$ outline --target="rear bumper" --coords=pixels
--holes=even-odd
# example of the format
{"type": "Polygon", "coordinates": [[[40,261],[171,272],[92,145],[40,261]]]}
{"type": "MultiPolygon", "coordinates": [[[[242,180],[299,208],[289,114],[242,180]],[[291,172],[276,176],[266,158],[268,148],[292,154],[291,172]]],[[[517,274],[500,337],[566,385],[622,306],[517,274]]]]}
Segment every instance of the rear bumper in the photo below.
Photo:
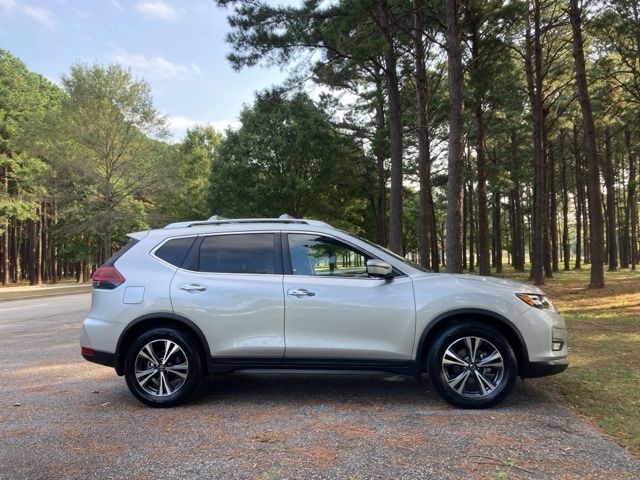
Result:
{"type": "Polygon", "coordinates": [[[115,368],[115,354],[113,353],[98,351],[94,350],[92,355],[81,353],[84,359],[91,362],[98,364],[115,368]]]}
{"type": "Polygon", "coordinates": [[[569,363],[567,358],[540,362],[529,362],[525,367],[521,375],[524,378],[535,378],[557,374],[562,372],[568,368],[569,363]]]}

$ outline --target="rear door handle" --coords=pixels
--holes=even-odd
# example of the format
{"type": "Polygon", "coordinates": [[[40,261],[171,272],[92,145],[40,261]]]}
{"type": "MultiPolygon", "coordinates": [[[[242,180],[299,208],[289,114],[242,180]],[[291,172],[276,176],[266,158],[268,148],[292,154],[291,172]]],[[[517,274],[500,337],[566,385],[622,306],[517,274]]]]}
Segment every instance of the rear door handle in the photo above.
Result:
{"type": "Polygon", "coordinates": [[[292,289],[288,290],[288,295],[295,296],[299,298],[306,296],[311,297],[316,295],[315,293],[303,288],[301,289],[292,289]]]}
{"type": "Polygon", "coordinates": [[[180,286],[179,288],[190,293],[192,293],[206,291],[206,287],[202,285],[194,283],[188,283],[180,286]]]}

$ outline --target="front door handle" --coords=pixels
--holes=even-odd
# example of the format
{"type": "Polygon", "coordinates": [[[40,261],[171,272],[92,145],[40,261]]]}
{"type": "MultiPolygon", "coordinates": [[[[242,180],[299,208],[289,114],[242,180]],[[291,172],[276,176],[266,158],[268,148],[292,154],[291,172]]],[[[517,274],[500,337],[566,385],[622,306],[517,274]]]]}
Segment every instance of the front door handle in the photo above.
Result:
{"type": "Polygon", "coordinates": [[[194,283],[188,283],[180,286],[179,288],[190,293],[192,293],[206,291],[206,287],[202,285],[194,283]]]}
{"type": "Polygon", "coordinates": [[[303,288],[301,289],[294,289],[288,290],[288,295],[295,296],[299,298],[306,296],[311,297],[316,295],[315,293],[303,288]]]}

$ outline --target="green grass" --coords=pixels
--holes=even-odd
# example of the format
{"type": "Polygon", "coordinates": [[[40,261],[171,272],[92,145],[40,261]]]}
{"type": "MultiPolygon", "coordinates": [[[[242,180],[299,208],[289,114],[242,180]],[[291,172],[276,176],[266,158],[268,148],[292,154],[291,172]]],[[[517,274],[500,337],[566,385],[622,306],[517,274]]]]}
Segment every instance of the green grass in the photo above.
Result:
{"type": "MultiPolygon", "coordinates": [[[[570,367],[564,373],[536,381],[539,385],[562,398],[580,413],[590,418],[602,429],[637,456],[640,456],[640,271],[627,269],[614,272],[606,272],[606,286],[602,289],[589,289],[589,268],[556,273],[543,288],[566,319],[568,328],[568,340],[570,355],[570,367]]],[[[527,275],[508,270],[503,276],[527,281],[527,275]]]]}
{"type": "Polygon", "coordinates": [[[71,294],[89,292],[91,288],[91,285],[87,283],[83,284],[79,284],[75,283],[69,283],[53,285],[47,285],[48,288],[40,288],[43,286],[36,286],[23,288],[18,290],[9,288],[0,288],[0,301],[16,300],[23,299],[71,294]]]}

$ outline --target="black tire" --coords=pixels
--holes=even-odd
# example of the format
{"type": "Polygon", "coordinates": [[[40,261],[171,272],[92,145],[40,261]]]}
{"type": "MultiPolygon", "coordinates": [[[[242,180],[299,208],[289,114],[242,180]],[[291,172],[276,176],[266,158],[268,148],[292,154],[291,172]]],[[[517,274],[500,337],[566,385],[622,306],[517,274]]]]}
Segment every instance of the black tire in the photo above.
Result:
{"type": "Polygon", "coordinates": [[[149,406],[159,408],[171,407],[187,400],[198,388],[202,379],[202,362],[196,344],[196,340],[183,332],[170,328],[156,328],[143,333],[135,340],[126,353],[124,371],[127,386],[135,397],[143,403],[149,406]],[[170,357],[166,358],[166,346],[169,346],[170,357]],[[155,373],[143,374],[155,370],[155,373]]]}
{"type": "Polygon", "coordinates": [[[426,367],[432,384],[445,400],[456,407],[471,409],[489,408],[504,400],[513,387],[517,376],[517,361],[512,348],[504,336],[497,329],[477,321],[468,320],[455,324],[441,332],[430,346],[426,361],[426,367]],[[472,360],[471,356],[464,353],[470,350],[476,350],[476,358],[472,360]],[[500,358],[495,357],[494,349],[499,353],[500,358]],[[462,366],[457,360],[463,360],[462,366]],[[445,365],[445,353],[447,358],[445,365]]]}

